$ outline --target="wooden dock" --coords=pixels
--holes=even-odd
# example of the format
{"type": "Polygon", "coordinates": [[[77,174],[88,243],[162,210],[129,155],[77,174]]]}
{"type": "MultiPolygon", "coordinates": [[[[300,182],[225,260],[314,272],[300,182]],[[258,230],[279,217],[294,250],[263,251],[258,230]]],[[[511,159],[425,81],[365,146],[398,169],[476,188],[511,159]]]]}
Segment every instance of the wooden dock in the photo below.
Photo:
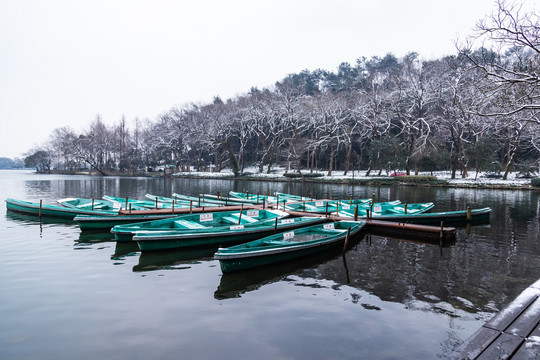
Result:
{"type": "Polygon", "coordinates": [[[479,329],[453,352],[449,355],[448,359],[540,359],[540,279],[532,285],[523,291],[519,296],[479,329]]]}
{"type": "MultiPolygon", "coordinates": [[[[442,227],[426,225],[412,224],[384,221],[370,219],[366,221],[366,231],[376,233],[376,234],[387,235],[440,242],[441,241],[454,240],[456,236],[457,231],[455,227],[442,227]]],[[[332,220],[338,221],[341,220],[351,220],[350,217],[329,216],[322,214],[317,214],[306,212],[299,212],[286,210],[291,216],[309,216],[326,217],[332,220]]],[[[366,219],[358,219],[362,221],[366,219]]]]}

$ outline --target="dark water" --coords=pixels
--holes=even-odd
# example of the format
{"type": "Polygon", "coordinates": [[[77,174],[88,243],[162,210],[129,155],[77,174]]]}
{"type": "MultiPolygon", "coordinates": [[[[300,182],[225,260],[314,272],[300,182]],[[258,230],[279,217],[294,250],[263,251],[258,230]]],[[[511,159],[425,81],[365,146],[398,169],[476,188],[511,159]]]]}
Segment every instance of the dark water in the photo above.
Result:
{"type": "Polygon", "coordinates": [[[41,176],[23,172],[0,171],[0,196],[53,203],[55,199],[68,196],[98,198],[106,194],[143,198],[145,193],[168,195],[174,192],[189,194],[225,192],[229,190],[259,192],[277,191],[337,198],[370,197],[374,193],[380,201],[399,199],[407,203],[435,201],[437,211],[489,206],[493,208],[491,224],[459,229],[456,243],[445,247],[414,241],[370,235],[355,239],[345,255],[340,250],[246,273],[222,275],[211,249],[180,251],[141,255],[131,244],[116,245],[109,234],[81,234],[77,226],[69,223],[60,224],[8,213],[3,205],[0,214],[0,359],[406,359],[427,359],[442,358],[529,285],[540,278],[539,192],[522,191],[417,188],[413,187],[354,187],[342,185],[313,185],[215,180],[104,178],[77,176],[41,176]]]}

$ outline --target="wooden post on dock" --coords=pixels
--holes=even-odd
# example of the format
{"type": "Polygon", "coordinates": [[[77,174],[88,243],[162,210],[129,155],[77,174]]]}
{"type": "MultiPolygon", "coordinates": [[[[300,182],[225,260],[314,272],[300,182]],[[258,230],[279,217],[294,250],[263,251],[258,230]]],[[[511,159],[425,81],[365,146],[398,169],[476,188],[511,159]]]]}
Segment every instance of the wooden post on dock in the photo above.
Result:
{"type": "Polygon", "coordinates": [[[94,210],[94,199],[92,199],[92,204],[91,209],[94,210]]]}
{"type": "Polygon", "coordinates": [[[328,202],[326,202],[326,206],[325,215],[327,218],[329,214],[328,213],[328,202]]]}
{"type": "Polygon", "coordinates": [[[258,191],[257,194],[257,200],[256,204],[259,205],[259,197],[260,193],[258,191]]]}
{"type": "Polygon", "coordinates": [[[263,197],[263,202],[262,206],[263,210],[265,209],[266,199],[266,197],[263,197]]]}
{"type": "Polygon", "coordinates": [[[349,236],[350,234],[350,228],[351,230],[350,226],[347,231],[347,232],[344,243],[343,251],[344,253],[348,245],[349,236]]]}
{"type": "Polygon", "coordinates": [[[190,214],[192,214],[192,205],[193,201],[191,199],[190,201],[190,214]]]}
{"type": "Polygon", "coordinates": [[[129,215],[131,215],[131,212],[132,208],[131,204],[129,204],[129,215]]]}
{"type": "Polygon", "coordinates": [[[172,214],[174,214],[175,210],[175,204],[173,200],[172,207],[172,214]]]}
{"type": "Polygon", "coordinates": [[[156,195],[155,202],[156,209],[158,209],[158,198],[156,195]]]}
{"type": "Polygon", "coordinates": [[[276,197],[276,204],[279,210],[279,193],[276,197]]]}
{"type": "Polygon", "coordinates": [[[404,213],[407,214],[407,203],[405,203],[404,206],[404,213]]]}
{"type": "Polygon", "coordinates": [[[352,207],[352,194],[350,197],[350,204],[352,207]]]}
{"type": "MultiPolygon", "coordinates": [[[[286,206],[286,200],[283,200],[283,211],[287,210],[286,209],[285,204],[286,206]]],[[[278,204],[278,208],[279,210],[279,206],[278,204]]]]}
{"type": "Polygon", "coordinates": [[[369,220],[370,218],[370,210],[368,207],[366,210],[366,219],[369,220]]]}
{"type": "Polygon", "coordinates": [[[354,221],[358,221],[358,206],[359,208],[358,204],[355,208],[354,213],[354,221]]]}
{"type": "Polygon", "coordinates": [[[472,219],[472,212],[470,207],[467,207],[467,220],[469,223],[472,219]]]}
{"type": "Polygon", "coordinates": [[[278,222],[278,218],[276,218],[275,221],[275,227],[274,232],[277,233],[278,222]]]}
{"type": "Polygon", "coordinates": [[[372,196],[372,207],[375,202],[375,193],[373,193],[372,196]]]}
{"type": "Polygon", "coordinates": [[[125,203],[125,207],[127,210],[128,206],[128,197],[126,197],[125,203]]]}
{"type": "Polygon", "coordinates": [[[305,201],[303,201],[303,210],[305,213],[306,208],[305,210],[305,201]]]}
{"type": "Polygon", "coordinates": [[[42,215],[42,199],[40,199],[39,215],[40,219],[42,215]]]}

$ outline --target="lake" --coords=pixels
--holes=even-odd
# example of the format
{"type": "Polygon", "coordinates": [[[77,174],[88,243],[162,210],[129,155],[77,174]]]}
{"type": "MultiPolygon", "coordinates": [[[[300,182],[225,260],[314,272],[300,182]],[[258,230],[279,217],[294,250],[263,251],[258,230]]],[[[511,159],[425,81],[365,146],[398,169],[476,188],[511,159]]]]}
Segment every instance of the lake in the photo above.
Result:
{"type": "Polygon", "coordinates": [[[0,214],[0,359],[289,359],[426,359],[443,358],[528,286],[540,278],[540,193],[532,191],[478,189],[455,189],[403,186],[379,187],[251,181],[39,175],[26,171],[0,171],[0,195],[4,199],[9,197],[53,204],[56,199],[67,197],[101,198],[104,194],[143,199],[146,193],[168,196],[174,192],[191,195],[225,193],[230,190],[268,193],[273,191],[333,198],[369,198],[374,194],[379,201],[396,200],[409,203],[434,201],[435,212],[490,206],[493,210],[490,224],[458,228],[456,242],[445,246],[370,234],[354,239],[345,253],[340,250],[253,271],[223,275],[211,249],[174,251],[142,254],[131,244],[115,244],[110,234],[82,234],[75,223],[62,223],[9,213],[3,204],[0,214]]]}

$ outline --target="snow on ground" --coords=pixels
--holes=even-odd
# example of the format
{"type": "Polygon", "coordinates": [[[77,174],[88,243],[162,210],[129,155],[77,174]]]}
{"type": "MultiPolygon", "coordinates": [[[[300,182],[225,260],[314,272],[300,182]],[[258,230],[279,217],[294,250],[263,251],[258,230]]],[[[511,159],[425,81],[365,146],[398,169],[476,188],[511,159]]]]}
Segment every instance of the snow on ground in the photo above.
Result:
{"type": "MultiPolygon", "coordinates": [[[[421,172],[417,175],[434,175],[439,180],[445,180],[452,185],[458,185],[471,186],[476,185],[521,187],[530,184],[531,178],[520,178],[518,173],[509,173],[508,180],[502,180],[502,178],[488,178],[485,173],[479,173],[477,176],[475,171],[470,171],[467,178],[462,178],[458,172],[455,179],[451,179],[451,171],[440,171],[438,172],[421,172]]],[[[331,176],[327,176],[328,172],[324,170],[317,171],[324,176],[313,178],[313,180],[332,181],[336,181],[354,179],[373,179],[390,178],[384,170],[382,175],[378,177],[378,172],[372,172],[370,176],[365,176],[367,170],[362,170],[350,171],[345,176],[343,171],[333,171],[331,176]]],[[[244,177],[247,178],[271,180],[283,180],[289,178],[283,177],[287,170],[278,166],[267,175],[266,170],[259,174],[258,167],[249,167],[244,170],[244,177]]],[[[194,169],[190,172],[178,172],[173,175],[181,177],[183,176],[211,178],[228,178],[233,177],[233,172],[229,169],[225,169],[220,172],[196,172],[194,169]]],[[[309,170],[304,170],[302,174],[309,174],[309,170]]]]}

